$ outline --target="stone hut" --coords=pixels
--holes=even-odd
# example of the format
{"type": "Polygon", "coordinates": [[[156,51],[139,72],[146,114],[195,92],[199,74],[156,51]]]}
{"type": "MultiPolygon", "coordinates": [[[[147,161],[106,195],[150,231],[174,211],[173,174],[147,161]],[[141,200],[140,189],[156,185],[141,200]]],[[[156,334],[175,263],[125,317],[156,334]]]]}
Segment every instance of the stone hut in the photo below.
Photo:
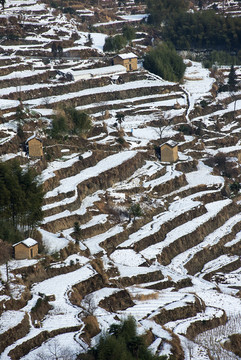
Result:
{"type": "Polygon", "coordinates": [[[137,61],[138,57],[133,53],[127,53],[123,54],[119,54],[114,57],[113,61],[114,65],[121,64],[119,65],[125,66],[127,71],[130,71],[137,70],[137,61]]]}
{"type": "Polygon", "coordinates": [[[160,150],[161,160],[163,162],[174,162],[178,160],[178,146],[176,142],[172,140],[170,140],[160,146],[160,150]]]}
{"type": "Polygon", "coordinates": [[[31,157],[38,157],[42,158],[43,156],[43,145],[42,140],[38,138],[34,135],[32,136],[25,141],[27,142],[25,142],[27,154],[31,157]]]}
{"type": "Polygon", "coordinates": [[[16,260],[29,259],[31,259],[35,257],[38,253],[38,242],[35,240],[31,238],[28,238],[24,240],[17,243],[13,245],[13,255],[16,260]]]}

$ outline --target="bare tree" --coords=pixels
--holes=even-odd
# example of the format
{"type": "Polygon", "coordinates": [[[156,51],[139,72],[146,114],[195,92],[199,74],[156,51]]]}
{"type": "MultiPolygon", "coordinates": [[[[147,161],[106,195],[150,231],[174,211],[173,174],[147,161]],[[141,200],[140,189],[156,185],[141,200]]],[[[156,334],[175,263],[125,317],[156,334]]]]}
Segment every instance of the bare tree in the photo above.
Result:
{"type": "Polygon", "coordinates": [[[46,345],[46,349],[37,353],[36,358],[39,360],[47,360],[45,359],[52,360],[72,360],[76,357],[73,351],[66,347],[62,347],[57,339],[52,339],[54,340],[49,340],[47,344],[46,345]]]}
{"type": "Polygon", "coordinates": [[[170,125],[172,120],[171,118],[167,118],[166,115],[163,114],[163,112],[159,112],[157,113],[158,117],[158,126],[156,130],[156,131],[159,135],[160,139],[160,141],[162,141],[163,133],[170,125]]]}
{"type": "Polygon", "coordinates": [[[83,308],[84,314],[85,316],[92,315],[93,315],[96,308],[95,302],[91,294],[88,294],[84,299],[81,304],[82,310],[83,308]]]}

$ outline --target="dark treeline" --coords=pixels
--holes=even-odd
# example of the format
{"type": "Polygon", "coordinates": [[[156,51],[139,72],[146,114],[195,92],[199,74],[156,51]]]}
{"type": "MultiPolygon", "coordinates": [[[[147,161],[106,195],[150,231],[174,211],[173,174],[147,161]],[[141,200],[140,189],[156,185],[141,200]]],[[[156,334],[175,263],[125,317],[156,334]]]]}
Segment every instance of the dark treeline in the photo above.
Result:
{"type": "Polygon", "coordinates": [[[221,15],[217,15],[214,11],[199,11],[201,12],[189,13],[184,13],[182,12],[177,16],[170,18],[165,27],[163,35],[164,39],[171,41],[177,49],[188,49],[192,48],[197,49],[212,49],[230,51],[239,51],[241,42],[241,18],[229,17],[225,17],[221,15]]]}
{"type": "Polygon", "coordinates": [[[188,7],[188,1],[186,0],[146,0],[148,13],[150,14],[147,21],[155,26],[158,26],[162,24],[166,24],[171,18],[178,16],[183,12],[183,13],[187,11],[188,7]]]}
{"type": "Polygon", "coordinates": [[[31,230],[35,228],[42,219],[43,215],[41,208],[43,201],[43,191],[36,178],[36,173],[31,169],[23,170],[17,162],[13,161],[14,162],[0,163],[0,238],[13,243],[22,239],[23,236],[30,235],[31,230]]]}
{"type": "Polygon", "coordinates": [[[146,0],[147,4],[147,7],[149,14],[148,22],[161,30],[162,36],[165,41],[171,41],[177,49],[206,49],[232,51],[238,52],[240,50],[241,38],[241,18],[237,17],[225,16],[221,14],[216,14],[214,10],[210,10],[191,12],[187,12],[188,8],[188,2],[185,0],[146,0]]]}

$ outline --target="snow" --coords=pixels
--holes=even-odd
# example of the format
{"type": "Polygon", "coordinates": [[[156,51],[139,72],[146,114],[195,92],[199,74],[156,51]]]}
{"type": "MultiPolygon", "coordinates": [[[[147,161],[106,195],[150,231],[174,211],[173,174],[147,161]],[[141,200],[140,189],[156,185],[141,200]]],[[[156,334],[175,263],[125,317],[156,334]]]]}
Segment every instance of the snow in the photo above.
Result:
{"type": "Polygon", "coordinates": [[[121,74],[126,72],[126,68],[124,66],[120,65],[115,65],[111,66],[105,67],[100,68],[74,71],[71,72],[74,77],[75,82],[76,81],[81,80],[85,80],[90,79],[94,77],[110,76],[111,75],[117,74],[121,74]]]}
{"type": "Polygon", "coordinates": [[[25,314],[23,311],[19,311],[9,310],[4,312],[3,312],[0,318],[0,333],[2,334],[12,328],[16,326],[22,321],[25,314]]]}
{"type": "MultiPolygon", "coordinates": [[[[158,232],[161,228],[164,223],[171,221],[184,212],[187,212],[196,207],[200,205],[200,202],[192,200],[192,196],[182,199],[178,200],[171,205],[168,211],[161,213],[158,215],[153,217],[153,220],[142,227],[136,232],[132,233],[129,237],[129,239],[121,243],[118,247],[133,247],[135,243],[141,240],[146,237],[148,237],[158,232]]],[[[158,245],[153,245],[154,248],[151,247],[150,251],[146,249],[141,253],[145,258],[155,256],[156,250],[153,249],[158,245]]],[[[166,235],[169,236],[170,232],[166,235]]]]}
{"type": "Polygon", "coordinates": [[[31,238],[28,238],[24,240],[14,244],[13,246],[15,246],[21,243],[28,247],[31,247],[39,243],[35,240],[31,238]]]}
{"type": "Polygon", "coordinates": [[[214,217],[214,216],[226,206],[231,203],[231,200],[221,200],[205,205],[207,212],[206,214],[197,217],[175,228],[168,233],[163,241],[155,245],[151,245],[140,253],[146,258],[151,259],[161,253],[164,248],[169,246],[176,240],[182,237],[195,231],[198,227],[214,217]]]}
{"type": "Polygon", "coordinates": [[[66,168],[70,167],[77,162],[80,161],[79,158],[79,154],[72,154],[71,156],[70,154],[70,159],[66,159],[66,157],[49,163],[47,169],[43,170],[43,171],[41,174],[41,181],[44,182],[48,179],[55,177],[55,171],[66,168]]]}
{"type": "MultiPolygon", "coordinates": [[[[159,84],[154,81],[146,80],[142,80],[120,84],[106,85],[106,86],[87,89],[62,95],[54,96],[51,97],[49,103],[52,104],[61,101],[87,95],[88,96],[95,94],[102,93],[111,93],[114,91],[122,91],[135,88],[136,89],[140,89],[147,87],[155,87],[159,85],[172,85],[174,84],[160,79],[159,84]]],[[[37,98],[39,99],[27,100],[22,103],[31,106],[37,106],[42,104],[45,98],[37,98]]],[[[37,85],[35,84],[34,86],[30,85],[22,87],[22,91],[26,90],[30,90],[32,88],[36,88],[36,86],[40,88],[50,87],[50,85],[43,85],[39,84],[37,85]]],[[[9,88],[0,91],[0,94],[4,92],[4,94],[9,93],[9,88]]],[[[15,92],[15,87],[11,90],[15,92]]],[[[53,86],[59,86],[57,85],[51,85],[53,86]]]]}
{"type": "MultiPolygon", "coordinates": [[[[76,175],[60,181],[61,185],[55,188],[54,190],[50,191],[46,194],[46,198],[59,195],[57,193],[63,193],[71,191],[76,189],[77,185],[86,180],[94,176],[97,176],[113,167],[117,167],[119,165],[135,156],[138,153],[135,151],[127,151],[125,152],[121,152],[110,156],[102,160],[95,166],[85,169],[76,175]]],[[[46,205],[45,208],[46,209],[50,207],[49,205],[46,205]]]]}
{"type": "MultiPolygon", "coordinates": [[[[70,303],[69,296],[74,285],[91,278],[97,274],[90,264],[96,255],[103,260],[106,269],[116,268],[119,273],[112,280],[118,284],[122,277],[145,275],[158,271],[165,276],[163,280],[131,286],[127,289],[131,295],[135,305],[124,311],[118,311],[118,317],[123,318],[132,313],[138,321],[138,333],[151,329],[156,338],[150,347],[162,355],[171,353],[171,347],[164,339],[171,340],[170,333],[152,320],[163,309],[169,310],[193,304],[196,294],[206,303],[206,310],[190,318],[170,322],[164,325],[178,334],[185,353],[185,359],[205,360],[209,358],[202,344],[189,341],[184,335],[192,322],[209,320],[213,317],[220,317],[225,310],[229,319],[233,316],[238,318],[241,306],[237,293],[241,285],[241,269],[225,273],[220,272],[224,266],[240,260],[238,255],[231,253],[240,242],[241,231],[234,233],[241,219],[238,212],[202,240],[199,244],[175,256],[168,266],[160,265],[155,259],[168,247],[181,237],[189,234],[207,221],[217,216],[219,212],[231,203],[232,199],[218,197],[219,201],[215,201],[205,204],[205,195],[218,195],[224,184],[224,178],[212,173],[213,169],[204,164],[201,158],[221,151],[234,157],[241,148],[240,140],[236,145],[219,148],[213,146],[214,136],[204,140],[204,149],[200,154],[196,170],[185,172],[186,185],[160,197],[158,187],[177,179],[184,173],[179,170],[184,162],[191,161],[195,136],[185,137],[181,145],[185,150],[179,151],[179,163],[170,165],[161,164],[150,151],[159,141],[160,135],[152,123],[158,124],[158,117],[163,107],[167,118],[177,121],[164,129],[162,136],[172,140],[177,133],[178,117],[186,117],[187,121],[201,121],[209,127],[213,124],[212,116],[222,117],[233,110],[236,104],[237,113],[241,108],[241,100],[228,100],[229,93],[219,93],[216,99],[212,99],[210,91],[215,80],[210,77],[210,72],[197,62],[187,67],[181,91],[171,89],[174,84],[152,74],[148,74],[148,79],[122,83],[118,82],[119,74],[126,71],[124,67],[116,66],[86,69],[102,59],[106,34],[91,32],[92,48],[99,52],[100,59],[72,60],[63,59],[64,71],[74,73],[75,81],[95,77],[110,76],[111,81],[109,85],[65,93],[57,96],[44,96],[45,89],[53,92],[64,84],[53,81],[29,85],[25,82],[27,77],[44,74],[47,70],[41,60],[19,57],[16,64],[7,66],[9,73],[0,77],[0,81],[9,81],[9,86],[0,89],[1,100],[0,105],[5,123],[0,124],[0,130],[4,133],[0,143],[4,146],[17,132],[16,122],[7,121],[15,115],[14,109],[19,105],[19,100],[10,100],[16,92],[16,87],[11,85],[11,80],[21,78],[24,84],[21,88],[22,92],[40,89],[41,96],[24,101],[24,105],[28,104],[51,123],[50,117],[55,113],[49,107],[60,101],[83,99],[83,105],[77,106],[78,110],[91,112],[95,124],[102,125],[100,106],[109,109],[110,117],[104,121],[109,132],[87,139],[96,143],[96,150],[106,147],[106,158],[72,176],[62,179],[58,185],[46,194],[47,204],[43,208],[47,213],[39,229],[47,252],[52,255],[72,242],[73,222],[78,219],[81,228],[93,234],[95,227],[99,230],[94,235],[80,241],[80,249],[89,253],[89,257],[78,254],[69,255],[64,261],[51,263],[50,267],[59,271],[72,263],[79,264],[80,268],[72,272],[56,276],[32,285],[31,291],[32,297],[24,308],[18,311],[5,311],[0,318],[0,332],[4,332],[19,323],[27,312],[35,305],[40,293],[55,295],[56,300],[51,302],[53,309],[43,318],[41,330],[32,327],[27,335],[15,343],[13,347],[45,330],[49,331],[63,327],[75,325],[83,326],[79,332],[60,335],[46,342],[26,355],[22,360],[33,360],[41,353],[47,360],[51,345],[61,347],[64,342],[74,358],[79,349],[87,349],[87,345],[78,337],[84,325],[81,320],[84,310],[70,303]],[[115,208],[126,210],[131,200],[140,201],[144,209],[156,211],[151,219],[139,218],[144,225],[134,232],[135,224],[122,219],[114,220],[99,208],[106,193],[100,190],[84,198],[79,206],[75,203],[72,211],[71,206],[78,198],[77,187],[97,176],[134,158],[139,151],[143,151],[148,160],[127,179],[113,185],[106,190],[115,208]],[[204,264],[200,272],[190,277],[184,265],[205,248],[211,248],[233,232],[233,236],[223,247],[225,253],[204,264]],[[200,207],[205,210],[204,214],[182,224],[165,234],[163,239],[137,253],[138,242],[155,235],[168,222],[174,222],[176,217],[200,207]],[[110,154],[116,143],[114,123],[118,111],[125,112],[125,118],[121,125],[130,148],[115,154],[110,154]],[[226,102],[226,108],[190,120],[190,113],[203,98],[215,105],[226,102]],[[87,104],[84,97],[93,97],[97,94],[111,94],[131,90],[138,90],[138,96],[112,100],[87,104]],[[152,290],[147,288],[169,280],[174,283],[189,277],[194,285],[177,290],[174,286],[163,290],[152,290]],[[125,238],[111,254],[102,247],[103,243],[111,243],[112,237],[124,234],[125,238]],[[148,88],[163,88],[168,85],[168,92],[145,96],[141,90],[148,88]],[[18,71],[18,64],[33,64],[33,70],[18,71]],[[61,232],[53,233],[46,230],[61,222],[61,232]],[[211,281],[203,280],[204,275],[214,271],[211,281]],[[182,109],[174,109],[177,100],[182,109]],[[63,200],[56,201],[59,194],[63,195],[63,200]],[[198,186],[202,186],[203,191],[197,192],[198,186]],[[58,212],[58,205],[63,209],[58,212]],[[70,225],[64,219],[68,218],[70,225]]],[[[51,54],[48,43],[58,36],[60,40],[68,40],[75,31],[78,37],[71,49],[78,51],[87,49],[88,33],[79,31],[75,20],[68,21],[65,15],[53,16],[52,9],[47,9],[45,4],[31,0],[26,0],[24,7],[21,1],[6,1],[6,9],[2,11],[0,17],[9,16],[28,10],[23,24],[32,26],[52,24],[41,35],[25,37],[29,41],[36,40],[39,44],[7,46],[2,45],[3,51],[24,51],[44,47],[51,54]],[[38,11],[44,11],[43,15],[38,15],[38,11]],[[63,35],[58,34],[61,28],[63,35]]],[[[60,159],[50,162],[42,174],[42,184],[48,180],[50,185],[56,175],[66,169],[73,169],[84,159],[93,155],[87,148],[84,153],[74,152],[64,142],[60,159]]],[[[86,296],[80,304],[87,309],[90,300],[101,328],[106,329],[114,322],[116,313],[110,313],[97,305],[100,301],[122,290],[121,285],[116,287],[104,287],[86,296]]],[[[25,288],[21,283],[21,274],[14,275],[14,270],[36,265],[39,260],[11,260],[9,264],[10,278],[15,281],[10,284],[11,297],[19,299],[25,288]]],[[[239,116],[233,122],[223,122],[219,135],[231,133],[239,136],[239,116]]],[[[146,14],[120,16],[124,20],[103,23],[109,25],[146,19],[146,14]]],[[[6,154],[2,151],[0,159],[5,161],[23,155],[19,152],[6,154]]],[[[77,12],[82,16],[94,16],[94,9],[82,9],[77,12]]],[[[61,61],[50,61],[49,70],[61,66],[61,61]]],[[[6,281],[6,266],[0,267],[2,281],[6,281]]],[[[7,360],[9,348],[0,357],[7,360]]],[[[8,301],[9,297],[1,295],[0,302],[8,301]]],[[[220,341],[218,335],[214,335],[214,339],[220,341]]],[[[10,59],[2,54],[1,59],[10,59]]],[[[131,54],[121,54],[126,58],[131,54]]],[[[240,97],[241,90],[236,95],[240,97]]]]}
{"type": "Polygon", "coordinates": [[[123,230],[123,227],[121,225],[117,225],[113,227],[105,232],[106,233],[99,234],[90,238],[88,238],[84,240],[84,244],[89,248],[91,255],[96,254],[103,251],[103,249],[100,245],[100,243],[115,235],[119,233],[123,230]]]}
{"type": "Polygon", "coordinates": [[[132,266],[137,267],[143,263],[145,262],[145,260],[142,256],[131,249],[127,249],[125,250],[117,250],[112,253],[110,257],[116,264],[119,264],[134,267],[132,266]]]}
{"type": "Polygon", "coordinates": [[[135,54],[131,52],[132,53],[128,53],[118,54],[117,56],[124,60],[127,59],[133,58],[137,58],[137,54],[136,56],[135,54]]]}
{"type": "Polygon", "coordinates": [[[68,240],[62,237],[60,237],[56,234],[51,233],[41,228],[39,230],[42,236],[42,240],[45,247],[50,254],[54,253],[60,250],[68,245],[68,240]]]}
{"type": "Polygon", "coordinates": [[[72,286],[91,277],[95,275],[95,272],[91,266],[87,264],[82,267],[81,268],[69,273],[53,277],[33,286],[32,289],[33,298],[23,310],[27,311],[33,305],[37,298],[39,293],[48,295],[52,294],[55,296],[55,300],[51,302],[53,308],[42,322],[42,330],[46,330],[50,331],[59,328],[66,327],[66,324],[70,324],[72,326],[81,324],[80,323],[77,317],[79,309],[72,306],[68,299],[67,295],[69,291],[71,291],[72,286]]]}
{"type": "Polygon", "coordinates": [[[148,17],[148,14],[133,14],[131,15],[121,15],[120,17],[125,20],[132,21],[137,21],[145,19],[148,17]]]}

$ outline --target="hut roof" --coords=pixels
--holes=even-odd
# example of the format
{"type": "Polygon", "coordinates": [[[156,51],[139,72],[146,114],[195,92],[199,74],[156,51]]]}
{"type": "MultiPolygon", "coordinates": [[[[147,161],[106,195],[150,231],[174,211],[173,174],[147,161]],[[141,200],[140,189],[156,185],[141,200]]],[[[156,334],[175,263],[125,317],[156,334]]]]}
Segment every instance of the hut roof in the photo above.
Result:
{"type": "Polygon", "coordinates": [[[22,244],[29,248],[39,243],[35,240],[29,237],[30,238],[28,238],[13,245],[14,247],[19,244],[22,244]]]}
{"type": "Polygon", "coordinates": [[[118,54],[117,56],[124,60],[127,59],[133,58],[137,58],[137,55],[133,54],[135,53],[129,52],[131,53],[118,54]]]}
{"type": "Polygon", "coordinates": [[[39,138],[34,134],[35,135],[30,136],[25,142],[26,144],[31,140],[35,138],[41,142],[43,141],[39,138]]]}
{"type": "Polygon", "coordinates": [[[173,148],[178,145],[177,142],[174,141],[174,140],[170,140],[161,145],[161,147],[165,145],[169,145],[168,146],[173,148]]]}

